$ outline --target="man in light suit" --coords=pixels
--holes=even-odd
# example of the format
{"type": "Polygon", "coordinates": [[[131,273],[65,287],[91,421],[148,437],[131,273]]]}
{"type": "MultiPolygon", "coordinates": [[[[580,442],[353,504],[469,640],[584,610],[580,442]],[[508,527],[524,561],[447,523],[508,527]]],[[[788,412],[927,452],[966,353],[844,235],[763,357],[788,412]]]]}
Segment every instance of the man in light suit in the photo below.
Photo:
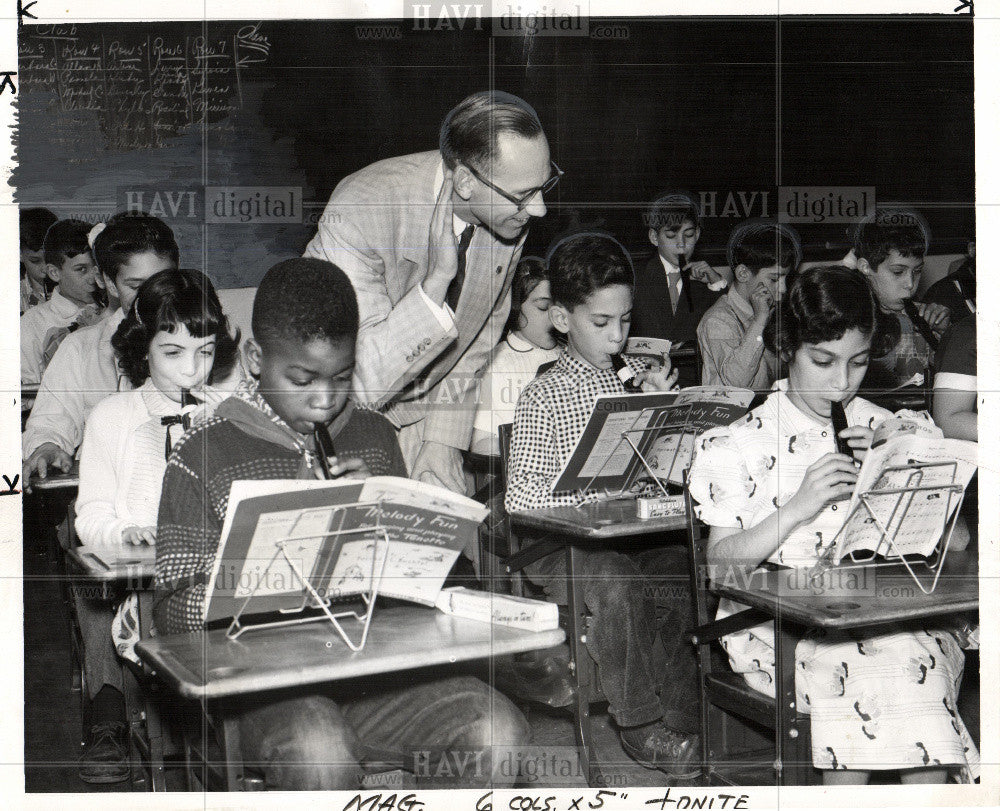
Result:
{"type": "Polygon", "coordinates": [[[550,159],[549,146],[536,113],[525,101],[497,90],[470,95],[449,112],[441,127],[439,150],[382,160],[347,177],[336,187],[305,255],[327,259],[346,271],[358,295],[360,321],[354,386],[358,400],[382,410],[400,430],[399,441],[412,477],[466,492],[461,453],[470,446],[478,381],[500,336],[510,308],[510,285],[531,218],[545,215],[544,193],[555,185],[561,173],[550,159]]]}

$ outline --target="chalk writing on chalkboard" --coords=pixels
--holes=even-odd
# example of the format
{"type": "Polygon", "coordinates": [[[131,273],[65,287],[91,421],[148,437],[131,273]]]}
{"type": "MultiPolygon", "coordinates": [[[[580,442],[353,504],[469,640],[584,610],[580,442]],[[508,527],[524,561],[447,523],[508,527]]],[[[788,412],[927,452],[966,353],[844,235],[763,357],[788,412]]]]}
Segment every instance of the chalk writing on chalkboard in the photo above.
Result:
{"type": "Polygon", "coordinates": [[[87,110],[97,115],[109,149],[125,150],[164,146],[167,139],[197,125],[220,123],[242,106],[242,74],[251,65],[267,62],[271,45],[257,24],[244,26],[234,33],[215,36],[156,35],[120,29],[113,34],[81,25],[38,26],[19,38],[20,82],[35,91],[51,91],[61,111],[87,110]]]}

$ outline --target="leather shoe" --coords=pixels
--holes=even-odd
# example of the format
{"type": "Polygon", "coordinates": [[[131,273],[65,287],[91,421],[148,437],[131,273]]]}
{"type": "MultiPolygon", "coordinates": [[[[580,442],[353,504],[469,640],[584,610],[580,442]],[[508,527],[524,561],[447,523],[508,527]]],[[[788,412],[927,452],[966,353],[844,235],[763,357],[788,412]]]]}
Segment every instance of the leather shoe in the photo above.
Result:
{"type": "Polygon", "coordinates": [[[115,724],[96,724],[91,727],[84,751],[79,763],[79,778],[85,782],[93,784],[103,784],[123,782],[129,778],[129,768],[126,739],[127,728],[123,722],[115,724]]]}
{"type": "Polygon", "coordinates": [[[661,722],[646,726],[621,730],[620,737],[622,746],[626,753],[642,766],[663,771],[676,778],[691,779],[700,773],[696,763],[700,745],[700,734],[685,735],[670,728],[661,722]]]}

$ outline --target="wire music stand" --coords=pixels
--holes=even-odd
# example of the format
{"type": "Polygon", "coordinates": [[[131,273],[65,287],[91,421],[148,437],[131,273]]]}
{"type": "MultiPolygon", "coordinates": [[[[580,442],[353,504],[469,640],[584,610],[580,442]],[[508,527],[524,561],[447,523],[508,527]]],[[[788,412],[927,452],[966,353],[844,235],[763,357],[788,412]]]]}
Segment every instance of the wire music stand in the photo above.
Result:
{"type": "MultiPolygon", "coordinates": [[[[610,461],[614,458],[623,445],[627,443],[642,466],[652,479],[664,497],[670,497],[669,491],[646,455],[659,437],[655,435],[650,439],[645,436],[652,433],[662,434],[669,432],[677,434],[677,443],[669,464],[665,469],[666,477],[672,471],[686,436],[695,434],[692,425],[692,414],[694,403],[664,406],[654,409],[661,415],[667,415],[667,419],[655,425],[638,428],[634,427],[643,417],[642,410],[629,427],[621,432],[619,441],[612,452],[606,456],[598,470],[580,491],[585,494],[601,476],[610,461]],[[632,436],[636,434],[641,435],[638,443],[632,436]]],[[[620,495],[629,490],[638,477],[638,469],[630,463],[625,473],[621,489],[612,495],[620,495]]]]}
{"type": "Polygon", "coordinates": [[[882,477],[895,473],[905,474],[904,486],[868,490],[860,494],[858,503],[816,566],[810,578],[813,583],[822,577],[826,571],[834,567],[845,570],[870,566],[884,567],[902,564],[920,590],[925,594],[933,593],[937,585],[964,498],[964,485],[955,481],[958,463],[954,460],[942,462],[911,463],[906,465],[887,467],[883,472],[882,477]],[[941,535],[933,552],[922,560],[911,561],[897,544],[897,537],[918,494],[935,492],[941,495],[947,494],[947,502],[944,508],[941,535]],[[856,514],[863,509],[869,514],[865,520],[874,524],[880,534],[874,549],[865,554],[857,550],[849,552],[842,560],[850,560],[847,564],[833,562],[840,538],[856,514]],[[950,469],[950,482],[923,484],[924,476],[932,469],[950,469]],[[896,495],[888,520],[884,521],[879,516],[885,514],[885,505],[875,503],[875,499],[884,499],[896,495]],[[918,575],[915,567],[925,568],[931,572],[930,584],[925,586],[918,575]]]}
{"type": "Polygon", "coordinates": [[[334,518],[339,512],[342,527],[348,510],[374,507],[377,511],[374,523],[358,527],[290,536],[275,543],[276,550],[262,574],[235,613],[226,634],[228,639],[235,640],[247,631],[268,628],[285,627],[328,619],[348,647],[355,652],[362,650],[366,643],[375,604],[389,552],[389,535],[381,523],[381,504],[377,502],[356,502],[337,506],[322,511],[331,513],[330,526],[334,525],[334,518]],[[331,601],[342,596],[353,596],[355,592],[344,593],[331,589],[337,559],[329,560],[315,585],[289,553],[289,545],[301,543],[332,542],[332,539],[347,537],[352,535],[373,535],[371,563],[367,589],[361,588],[357,593],[366,607],[363,612],[350,609],[336,612],[331,609],[331,601]],[[266,582],[271,568],[279,558],[283,559],[302,585],[302,600],[298,606],[279,609],[279,613],[286,614],[300,613],[310,608],[320,608],[323,614],[292,619],[244,625],[240,622],[242,614],[257,594],[262,582],[266,582]],[[341,619],[352,619],[363,624],[358,643],[353,642],[341,624],[341,619]],[[384,544],[382,554],[377,553],[380,542],[384,544]]]}

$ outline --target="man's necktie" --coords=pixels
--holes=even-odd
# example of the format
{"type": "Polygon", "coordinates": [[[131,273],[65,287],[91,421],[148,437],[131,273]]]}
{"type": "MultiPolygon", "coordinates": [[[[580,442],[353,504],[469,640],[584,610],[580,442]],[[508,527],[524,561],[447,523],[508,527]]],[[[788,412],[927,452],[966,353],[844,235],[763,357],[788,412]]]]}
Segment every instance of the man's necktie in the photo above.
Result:
{"type": "Polygon", "coordinates": [[[680,271],[672,271],[667,274],[668,288],[672,307],[672,311],[676,313],[678,304],[679,296],[678,286],[682,278],[680,271]]]}
{"type": "Polygon", "coordinates": [[[457,249],[457,270],[454,278],[447,289],[446,302],[453,312],[457,310],[458,303],[465,279],[466,255],[476,226],[470,224],[465,228],[460,237],[457,249]]]}

